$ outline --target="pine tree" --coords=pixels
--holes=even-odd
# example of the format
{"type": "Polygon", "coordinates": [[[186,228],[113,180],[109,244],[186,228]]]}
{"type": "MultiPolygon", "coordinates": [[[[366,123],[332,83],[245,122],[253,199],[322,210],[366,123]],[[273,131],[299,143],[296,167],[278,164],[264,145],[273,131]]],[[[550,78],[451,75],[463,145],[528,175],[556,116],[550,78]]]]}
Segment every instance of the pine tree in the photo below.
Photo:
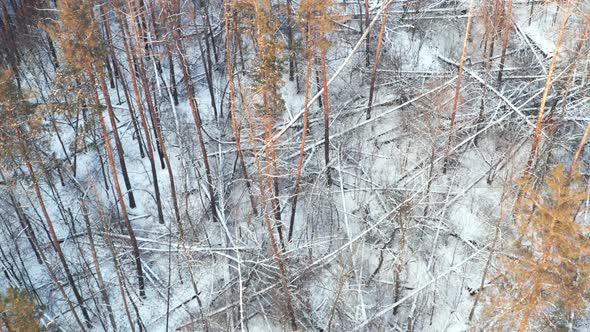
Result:
{"type": "MultiPolygon", "coordinates": [[[[266,179],[267,189],[271,197],[271,205],[281,245],[285,249],[281,226],[281,210],[279,200],[278,168],[273,133],[273,121],[276,115],[284,109],[284,102],[280,94],[280,88],[282,84],[281,75],[281,53],[284,48],[284,43],[277,41],[273,35],[278,23],[272,16],[271,9],[271,2],[267,0],[255,0],[254,5],[255,39],[257,43],[259,63],[256,75],[256,82],[262,98],[261,113],[263,121],[265,145],[264,146],[266,162],[266,179]]],[[[272,250],[279,268],[280,278],[284,294],[287,313],[290,324],[293,331],[298,330],[292,300],[292,296],[287,278],[286,267],[273,233],[270,214],[266,213],[264,217],[266,229],[269,235],[272,250]]],[[[260,188],[263,192],[263,203],[265,199],[264,188],[260,188]]],[[[259,166],[258,172],[261,173],[259,166]]]]}
{"type": "Polygon", "coordinates": [[[565,323],[559,317],[569,316],[570,311],[580,313],[586,308],[586,303],[590,296],[590,245],[587,240],[588,228],[576,219],[579,203],[587,197],[583,178],[577,170],[569,178],[564,165],[556,165],[546,179],[543,187],[537,189],[527,177],[522,177],[518,182],[522,194],[516,216],[518,239],[514,244],[514,257],[508,257],[501,260],[501,273],[492,292],[484,315],[489,318],[498,327],[521,332],[527,330],[539,330],[547,320],[555,326],[565,323]]]}
{"type": "Polygon", "coordinates": [[[271,14],[271,2],[267,0],[257,0],[254,4],[254,28],[255,38],[258,48],[258,67],[255,73],[255,82],[262,101],[259,114],[263,122],[265,145],[264,144],[267,172],[266,180],[271,199],[271,204],[281,247],[285,248],[282,230],[280,197],[279,177],[274,138],[273,127],[276,117],[284,111],[284,102],[280,90],[283,85],[282,76],[282,53],[285,48],[285,44],[275,38],[274,33],[278,26],[278,22],[271,14]]]}
{"type": "Polygon", "coordinates": [[[326,35],[335,29],[332,20],[340,18],[334,11],[332,0],[303,0],[299,7],[300,13],[303,13],[304,20],[310,20],[311,29],[320,36],[317,39],[320,52],[321,73],[323,92],[323,97],[321,105],[323,109],[324,123],[324,160],[326,168],[326,176],[328,184],[331,185],[332,182],[330,170],[330,142],[329,119],[329,113],[330,109],[327,73],[327,51],[331,45],[326,35]]]}
{"type": "Polygon", "coordinates": [[[5,294],[0,294],[0,330],[13,331],[34,332],[41,331],[41,327],[39,321],[42,312],[37,307],[30,296],[25,291],[13,288],[8,288],[5,294]]]}

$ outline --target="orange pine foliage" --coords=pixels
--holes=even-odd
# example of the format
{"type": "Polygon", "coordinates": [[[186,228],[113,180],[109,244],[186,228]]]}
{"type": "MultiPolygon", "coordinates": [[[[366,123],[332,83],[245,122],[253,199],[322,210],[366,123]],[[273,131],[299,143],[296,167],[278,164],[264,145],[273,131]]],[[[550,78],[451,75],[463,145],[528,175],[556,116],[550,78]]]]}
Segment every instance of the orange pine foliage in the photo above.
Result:
{"type": "Polygon", "coordinates": [[[8,288],[5,295],[0,294],[0,331],[22,331],[33,332],[42,331],[39,323],[40,311],[27,293],[14,288],[8,288]]]}
{"type": "Polygon", "coordinates": [[[518,238],[514,244],[512,254],[500,260],[500,274],[492,288],[484,314],[497,330],[516,331],[531,331],[554,330],[561,325],[565,325],[572,312],[580,314],[590,296],[590,244],[587,239],[589,228],[576,220],[580,202],[586,198],[587,194],[582,176],[576,170],[569,179],[564,165],[556,165],[541,188],[535,188],[534,184],[526,177],[520,178],[517,182],[523,194],[518,204],[517,227],[518,238]]]}

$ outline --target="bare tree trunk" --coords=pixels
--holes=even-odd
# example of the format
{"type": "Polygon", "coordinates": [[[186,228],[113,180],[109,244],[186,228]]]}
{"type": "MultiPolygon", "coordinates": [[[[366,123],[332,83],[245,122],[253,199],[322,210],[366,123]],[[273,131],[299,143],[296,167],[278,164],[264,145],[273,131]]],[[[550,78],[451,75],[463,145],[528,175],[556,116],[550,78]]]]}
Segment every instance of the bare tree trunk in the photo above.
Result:
{"type": "Polygon", "coordinates": [[[210,36],[211,44],[211,48],[213,52],[215,61],[215,63],[219,63],[219,59],[217,51],[217,47],[215,41],[214,34],[210,20],[209,7],[208,5],[209,1],[205,0],[201,0],[201,6],[203,10],[202,15],[203,13],[205,27],[208,31],[209,32],[205,34],[205,39],[208,34],[210,36]]]}
{"type": "Polygon", "coordinates": [[[278,180],[278,173],[276,153],[272,132],[272,125],[269,118],[265,116],[264,123],[266,137],[265,139],[267,143],[266,148],[267,176],[269,192],[273,193],[271,201],[278,234],[282,250],[285,250],[285,244],[282,229],[282,212],[281,205],[279,200],[280,192],[278,180]]]}
{"type": "Polygon", "coordinates": [[[287,49],[288,47],[289,61],[289,81],[294,81],[295,65],[295,52],[293,48],[293,42],[292,19],[292,0],[286,0],[287,14],[287,34],[288,44],[287,49]]]}
{"type": "MultiPolygon", "coordinates": [[[[156,164],[154,158],[153,148],[148,125],[143,107],[141,96],[138,86],[137,79],[137,75],[135,71],[135,67],[133,64],[138,62],[132,61],[130,53],[132,55],[127,38],[126,29],[124,25],[120,24],[123,37],[123,41],[128,64],[129,68],[138,109],[140,116],[141,122],[146,140],[148,158],[149,160],[153,180],[153,184],[159,223],[164,225],[164,219],[160,193],[156,167],[156,164]]],[[[147,82],[144,81],[144,87],[147,87],[147,82]]]]}
{"type": "MultiPolygon", "coordinates": [[[[217,108],[215,95],[214,91],[213,76],[213,66],[210,58],[210,54],[208,43],[207,46],[207,56],[204,50],[202,41],[203,37],[200,30],[196,25],[196,20],[195,25],[196,38],[198,43],[200,54],[201,60],[202,60],[208,87],[209,93],[211,100],[211,105],[214,112],[214,116],[217,121],[218,117],[218,112],[217,108]]],[[[193,0],[193,5],[196,11],[197,9],[196,0],[193,0]]],[[[205,34],[205,40],[207,35],[205,34]]]]}
{"type": "Polygon", "coordinates": [[[178,106],[179,104],[178,96],[176,79],[175,74],[174,63],[172,53],[170,53],[168,57],[169,61],[169,67],[170,67],[169,71],[170,79],[172,87],[172,93],[173,97],[174,105],[178,106]]]}
{"type": "Polygon", "coordinates": [[[378,37],[378,43],[372,70],[370,87],[369,94],[368,106],[366,116],[366,120],[369,120],[371,117],[371,112],[372,108],[376,77],[378,64],[379,62],[383,41],[383,37],[385,30],[386,25],[388,16],[388,11],[390,4],[391,6],[392,1],[388,1],[385,5],[384,9],[382,13],[382,20],[380,30],[378,37]]]}
{"type": "Polygon", "coordinates": [[[230,0],[225,0],[225,18],[226,40],[226,54],[225,52],[227,73],[230,91],[229,99],[230,103],[230,111],[232,127],[236,144],[236,148],[243,175],[246,181],[246,186],[248,191],[253,213],[256,215],[257,213],[256,203],[252,192],[251,183],[243,156],[241,145],[240,131],[238,126],[235,108],[235,88],[233,76],[233,71],[231,57],[231,40],[230,36],[231,32],[230,27],[230,14],[232,10],[230,0]]]}
{"type": "Polygon", "coordinates": [[[94,182],[92,182],[92,187],[91,187],[95,194],[98,208],[99,219],[101,220],[104,228],[105,228],[104,239],[111,254],[113,261],[114,268],[123,304],[130,328],[132,332],[135,332],[135,328],[133,320],[130,313],[129,308],[127,301],[127,296],[125,290],[125,286],[121,274],[122,270],[118,262],[116,250],[112,242],[109,232],[109,225],[107,222],[107,218],[102,206],[99,196],[98,191],[94,182]]]}
{"type": "MultiPolygon", "coordinates": [[[[321,87],[320,76],[318,67],[320,67],[320,63],[317,57],[316,56],[314,60],[316,68],[315,69],[315,77],[316,83],[317,93],[320,93],[321,91],[320,85],[321,87]]],[[[323,102],[322,93],[318,98],[318,105],[320,109],[323,109],[323,102]]]]}
{"type": "MultiPolygon", "coordinates": [[[[146,68],[144,63],[141,49],[138,47],[137,51],[139,54],[139,68],[140,76],[144,82],[144,94],[145,94],[148,106],[148,110],[154,123],[154,129],[158,144],[160,147],[164,162],[168,166],[167,170],[169,178],[171,195],[176,222],[182,239],[184,236],[184,230],[181,222],[174,178],[174,172],[168,155],[164,138],[161,129],[161,125],[157,113],[155,95],[155,88],[154,91],[154,99],[153,101],[150,95],[149,88],[146,82],[148,81],[147,77],[146,68]]],[[[140,40],[136,30],[136,42],[140,40]]],[[[135,53],[132,52],[133,58],[135,53]]]]}
{"type": "MultiPolygon", "coordinates": [[[[485,45],[483,54],[485,66],[484,82],[480,84],[483,91],[480,101],[480,110],[477,122],[476,132],[479,132],[483,123],[484,119],[488,89],[488,83],[490,79],[490,73],[493,60],[492,60],[497,32],[499,16],[501,15],[500,10],[499,1],[496,0],[494,8],[492,24],[490,29],[491,33],[486,36],[485,40],[485,45]]],[[[472,139],[474,143],[477,147],[480,136],[478,135],[472,139]]]]}
{"type": "Polygon", "coordinates": [[[208,157],[202,132],[202,126],[198,107],[194,95],[192,84],[188,70],[188,66],[185,57],[184,49],[178,32],[175,36],[176,47],[179,53],[180,65],[182,69],[185,86],[189,100],[191,110],[195,124],[200,147],[206,174],[207,187],[209,192],[210,204],[212,215],[211,215],[213,223],[217,221],[217,213],[214,190],[213,186],[210,166],[208,157]]]}
{"type": "Polygon", "coordinates": [[[52,62],[54,66],[55,69],[59,68],[59,63],[57,57],[55,46],[54,47],[53,41],[49,35],[49,34],[46,33],[47,40],[51,56],[52,62]]]}
{"type": "MultiPolygon", "coordinates": [[[[537,152],[543,125],[545,107],[548,95],[551,88],[553,76],[562,42],[565,34],[566,28],[565,30],[571,11],[571,0],[567,0],[565,13],[564,12],[562,21],[553,53],[542,96],[537,117],[537,119],[529,156],[526,163],[525,174],[528,175],[532,172],[533,165],[537,152]]],[[[521,192],[519,190],[519,198],[521,192]]]]}
{"type": "MultiPolygon", "coordinates": [[[[124,151],[122,145],[118,132],[117,126],[106,83],[102,69],[98,69],[97,73],[100,86],[106,106],[107,112],[112,130],[120,166],[128,196],[131,209],[136,207],[135,199],[128,174],[124,155],[124,151]]],[[[106,141],[108,136],[105,136],[105,141],[106,141]]],[[[94,72],[92,75],[95,76],[94,72]]]]}
{"type": "Polygon", "coordinates": [[[88,212],[83,198],[81,198],[80,203],[88,237],[94,266],[99,287],[102,299],[106,305],[109,318],[111,324],[115,332],[117,329],[117,325],[114,316],[111,304],[109,297],[100,267],[100,263],[96,252],[95,245],[89,218],[88,212]]]}
{"type": "Polygon", "coordinates": [[[296,177],[293,192],[293,199],[291,213],[288,236],[288,241],[291,242],[294,228],[296,211],[298,198],[300,181],[302,172],[305,147],[309,123],[308,116],[309,110],[308,103],[309,105],[310,84],[312,68],[312,61],[314,54],[312,47],[313,43],[311,31],[311,25],[309,21],[307,23],[307,61],[306,66],[305,87],[304,106],[303,123],[302,138],[298,160],[296,177]]]}
{"type": "MultiPolygon", "coordinates": [[[[281,256],[281,252],[278,246],[273,232],[271,220],[268,213],[264,213],[264,219],[267,232],[269,236],[271,247],[279,268],[279,272],[281,283],[285,297],[285,303],[291,326],[292,331],[297,331],[297,326],[292,303],[292,296],[287,278],[286,271],[283,260],[281,256]]],[[[267,167],[266,173],[268,174],[267,177],[268,191],[271,195],[271,204],[276,213],[277,206],[272,202],[276,199],[276,195],[272,194],[273,190],[270,179],[270,156],[271,154],[269,144],[265,144],[267,167]]],[[[265,120],[265,131],[268,139],[272,139],[272,133],[268,133],[268,125],[271,121],[265,120]]],[[[262,200],[265,206],[266,204],[266,198],[264,186],[261,187],[262,196],[262,200]]],[[[279,222],[277,228],[280,238],[282,234],[280,230],[280,220],[276,220],[279,222]]],[[[262,172],[259,168],[259,174],[262,172]]],[[[282,244],[282,245],[284,249],[284,244],[282,244]]]]}
{"type": "MultiPolygon", "coordinates": [[[[36,175],[31,163],[27,147],[21,133],[20,126],[16,124],[16,120],[10,105],[6,105],[5,109],[13,122],[17,141],[20,152],[24,160],[33,184],[34,189],[45,220],[46,222],[53,245],[57,253],[71,288],[82,312],[87,327],[91,327],[91,320],[86,308],[82,297],[75,282],[57,236],[54,229],[52,219],[50,217],[43,198],[36,175]]],[[[85,331],[84,325],[78,316],[72,303],[59,280],[48,262],[42,250],[40,250],[41,257],[46,263],[45,265],[52,279],[64,297],[81,329],[85,331]]]]}
{"type": "MultiPolygon", "coordinates": [[[[370,0],[365,0],[364,2],[365,16],[365,30],[368,30],[370,25],[369,1],[370,0]]],[[[365,42],[366,50],[365,49],[366,57],[366,67],[370,67],[370,35],[367,35],[365,42]]]]}
{"type": "MultiPolygon", "coordinates": [[[[115,72],[120,74],[119,79],[123,87],[125,97],[129,110],[130,115],[134,129],[138,139],[138,147],[140,152],[140,156],[143,158],[145,155],[143,148],[142,136],[139,127],[136,115],[135,114],[132,101],[130,97],[128,86],[124,76],[120,68],[117,60],[115,50],[112,41],[109,37],[108,41],[108,45],[115,72]]],[[[111,35],[111,31],[110,22],[105,11],[105,6],[100,6],[101,10],[101,13],[104,18],[105,28],[107,32],[107,37],[111,35]]],[[[132,80],[136,78],[132,76],[132,80]]]]}
{"type": "Polygon", "coordinates": [[[568,171],[570,178],[576,167],[576,165],[582,151],[590,133],[590,123],[588,123],[574,155],[574,156],[570,165],[569,172],[568,171]]]}
{"type": "MultiPolygon", "coordinates": [[[[145,286],[143,270],[140,255],[138,244],[135,235],[135,233],[129,220],[126,206],[120,186],[113,153],[102,111],[98,111],[97,117],[98,116],[104,140],[111,172],[113,179],[113,185],[118,198],[121,211],[132,246],[132,251],[138,275],[138,280],[140,295],[140,297],[145,298],[145,286]]],[[[89,68],[88,73],[90,78],[92,87],[94,87],[96,83],[96,79],[93,70],[89,68]]],[[[92,89],[95,102],[98,106],[99,101],[97,92],[93,89],[92,89]]],[[[99,77],[101,86],[106,86],[104,78],[99,77]]],[[[107,94],[106,89],[103,89],[103,94],[107,94]]],[[[108,95],[106,95],[104,99],[108,100],[108,95]]],[[[102,76],[99,69],[98,74],[102,76]]]]}
{"type": "MultiPolygon", "coordinates": [[[[398,302],[401,295],[401,275],[403,271],[404,263],[404,256],[406,244],[406,240],[407,226],[403,216],[402,216],[400,220],[400,234],[399,253],[396,259],[394,274],[395,281],[394,282],[394,303],[398,302]]],[[[398,310],[399,306],[396,306],[393,311],[393,314],[396,315],[398,310]]]]}
{"type": "Polygon", "coordinates": [[[467,53],[467,49],[468,45],[473,13],[473,5],[474,1],[470,0],[469,5],[468,17],[466,27],[463,44],[462,53],[459,65],[458,74],[456,85],[450,124],[448,145],[445,153],[446,153],[443,163],[443,174],[446,174],[447,169],[448,165],[449,151],[452,147],[455,135],[454,131],[456,114],[458,109],[459,104],[461,84],[463,75],[463,68],[467,53]]]}
{"type": "MultiPolygon", "coordinates": [[[[44,264],[39,253],[40,248],[36,246],[33,240],[36,236],[33,229],[30,221],[27,217],[22,208],[20,204],[12,192],[8,190],[8,194],[11,204],[14,209],[22,229],[23,229],[27,237],[27,239],[36,257],[39,264],[44,264]]],[[[4,183],[7,181],[1,169],[0,170],[0,177],[4,183]]]]}
{"type": "Polygon", "coordinates": [[[489,267],[491,265],[493,256],[494,256],[499,235],[500,229],[501,224],[504,217],[504,201],[507,188],[504,188],[500,202],[500,214],[496,223],[495,231],[494,236],[490,249],[487,260],[484,267],[482,277],[480,284],[479,289],[477,293],[471,310],[468,317],[468,321],[471,321],[474,315],[477,306],[485,285],[486,280],[489,267]]]}
{"type": "Polygon", "coordinates": [[[502,77],[505,64],[506,60],[506,54],[511,30],[512,10],[512,0],[508,0],[508,6],[507,13],[504,18],[505,20],[505,25],[503,31],[504,35],[503,36],[502,51],[501,58],[499,66],[498,79],[498,86],[501,87],[502,85],[502,77]]]}
{"type": "Polygon", "coordinates": [[[330,161],[329,148],[330,150],[329,131],[329,115],[328,84],[326,62],[326,45],[325,34],[322,32],[320,32],[320,41],[322,45],[320,53],[322,73],[323,91],[324,101],[323,99],[324,119],[324,157],[325,161],[327,182],[329,186],[332,184],[331,174],[329,165],[330,161]]]}

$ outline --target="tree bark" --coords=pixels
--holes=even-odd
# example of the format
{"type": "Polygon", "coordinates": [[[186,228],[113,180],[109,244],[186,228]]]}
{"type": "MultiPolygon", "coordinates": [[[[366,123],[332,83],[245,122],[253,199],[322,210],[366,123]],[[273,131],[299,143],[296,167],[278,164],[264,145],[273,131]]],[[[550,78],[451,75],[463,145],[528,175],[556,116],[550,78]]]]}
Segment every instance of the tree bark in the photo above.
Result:
{"type": "Polygon", "coordinates": [[[212,213],[211,217],[213,222],[217,222],[217,213],[214,190],[212,181],[211,170],[202,132],[202,125],[198,107],[194,95],[192,84],[188,70],[188,66],[185,58],[185,54],[180,37],[180,32],[178,31],[176,35],[176,47],[179,53],[180,64],[183,74],[183,78],[188,97],[192,115],[194,120],[205,169],[207,186],[209,193],[211,212],[212,213]]]}
{"type": "Polygon", "coordinates": [[[305,87],[304,106],[303,123],[302,138],[298,160],[296,177],[293,192],[293,199],[290,220],[288,235],[288,242],[292,240],[299,191],[299,188],[303,165],[304,154],[309,122],[308,117],[309,110],[308,103],[309,105],[310,83],[312,68],[312,61],[314,54],[312,47],[313,43],[311,31],[311,25],[309,21],[307,23],[307,61],[306,66],[305,87]]]}
{"type": "Polygon", "coordinates": [[[473,12],[473,5],[474,1],[470,0],[469,5],[468,15],[465,34],[464,37],[462,52],[458,70],[458,74],[455,91],[451,116],[451,121],[449,131],[449,137],[447,149],[445,157],[443,161],[443,174],[446,174],[448,163],[449,154],[448,150],[450,150],[453,142],[455,134],[454,131],[456,114],[458,109],[460,96],[460,92],[463,74],[463,68],[467,53],[467,49],[469,41],[473,12]]]}
{"type": "Polygon", "coordinates": [[[320,32],[320,40],[322,44],[320,53],[321,61],[321,67],[323,87],[323,111],[324,119],[324,157],[326,169],[326,174],[328,186],[330,186],[332,183],[330,168],[330,155],[329,151],[330,147],[329,134],[329,115],[328,84],[326,62],[326,41],[324,32],[320,32]]]}
{"type": "Polygon", "coordinates": [[[390,4],[391,6],[392,1],[388,1],[385,5],[385,7],[382,13],[382,20],[380,30],[378,37],[378,43],[372,70],[370,87],[369,94],[368,106],[366,116],[366,120],[369,120],[371,117],[371,113],[376,79],[377,69],[381,53],[381,50],[383,42],[383,37],[385,30],[386,25],[388,16],[388,11],[390,4]]]}
{"type": "MultiPolygon", "coordinates": [[[[132,245],[132,252],[138,276],[138,282],[140,294],[140,297],[145,298],[145,285],[142,264],[138,244],[135,235],[135,233],[129,220],[126,206],[120,186],[113,153],[105,121],[102,113],[99,109],[97,116],[98,116],[104,140],[111,172],[113,179],[113,185],[118,198],[122,216],[132,245]]],[[[92,67],[88,72],[91,82],[92,87],[95,87],[96,81],[92,67]]],[[[99,101],[97,92],[93,89],[92,89],[95,101],[98,106],[99,101]]],[[[105,85],[104,76],[101,80],[101,86],[105,85]]],[[[108,101],[108,95],[104,97],[108,101]]],[[[103,93],[107,92],[103,88],[103,93]]]]}
{"type": "MultiPolygon", "coordinates": [[[[34,189],[46,223],[49,231],[50,237],[59,259],[63,267],[70,286],[79,305],[87,327],[91,327],[91,320],[81,295],[75,282],[55,231],[51,217],[50,217],[43,198],[37,178],[30,159],[28,150],[23,137],[19,126],[16,121],[11,105],[6,105],[5,109],[15,125],[14,128],[19,150],[29,172],[34,189]]],[[[41,257],[46,263],[45,265],[52,279],[64,297],[81,329],[85,331],[84,325],[78,316],[72,303],[59,280],[47,260],[42,250],[40,250],[41,257]]]]}
{"type": "Polygon", "coordinates": [[[94,239],[90,223],[88,212],[83,197],[79,200],[88,237],[94,266],[99,287],[102,299],[106,305],[110,323],[115,332],[117,329],[117,325],[114,316],[111,303],[109,297],[100,267],[100,263],[97,255],[95,246],[94,239]]]}
{"type": "MultiPolygon", "coordinates": [[[[153,150],[153,148],[148,125],[143,107],[141,96],[138,86],[134,63],[131,58],[131,52],[127,38],[126,29],[124,25],[120,24],[123,37],[123,41],[128,64],[132,81],[133,88],[137,105],[138,111],[140,115],[141,123],[144,133],[146,139],[147,151],[149,161],[153,180],[153,184],[159,223],[164,225],[164,219],[160,193],[156,167],[153,150]]],[[[144,82],[144,87],[147,87],[145,81],[144,82]]]]}
{"type": "Polygon", "coordinates": [[[502,85],[502,80],[503,72],[506,60],[506,56],[508,45],[510,35],[511,31],[512,7],[513,0],[508,0],[508,6],[507,13],[505,17],[505,23],[503,31],[504,35],[503,36],[502,50],[500,64],[499,63],[498,82],[498,86],[501,87],[502,85]]]}

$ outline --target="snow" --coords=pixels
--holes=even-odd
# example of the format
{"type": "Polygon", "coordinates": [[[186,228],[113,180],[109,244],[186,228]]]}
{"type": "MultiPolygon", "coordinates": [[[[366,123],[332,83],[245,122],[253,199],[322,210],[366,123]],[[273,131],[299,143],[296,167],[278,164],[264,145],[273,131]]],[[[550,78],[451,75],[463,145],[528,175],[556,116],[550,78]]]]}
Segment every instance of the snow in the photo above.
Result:
{"type": "MultiPolygon", "coordinates": [[[[328,188],[325,177],[322,111],[315,100],[310,107],[310,129],[293,237],[282,253],[301,330],[333,329],[338,331],[387,329],[403,331],[414,309],[415,331],[466,331],[477,327],[468,318],[474,299],[467,288],[478,288],[502,203],[503,191],[511,191],[530,147],[526,144],[518,146],[506,132],[527,136],[530,130],[520,117],[507,117],[517,125],[507,124],[497,113],[503,103],[490,91],[486,121],[500,121],[482,134],[478,143],[469,142],[451,153],[446,149],[451,100],[454,90],[456,69],[441,61],[439,55],[458,62],[465,19],[432,21],[428,29],[409,17],[403,22],[394,14],[387,31],[372,121],[364,123],[368,76],[362,47],[348,58],[360,35],[350,34],[334,35],[334,44],[329,53],[328,77],[335,75],[330,88],[331,174],[335,184],[328,188]],[[450,86],[398,108],[403,97],[414,98],[445,82],[450,86]],[[395,268],[401,263],[401,296],[394,298],[395,268]],[[445,175],[441,165],[449,153],[453,162],[445,175]],[[410,76],[417,72],[441,77],[432,80],[410,76]],[[394,309],[383,311],[404,296],[409,296],[394,309]],[[405,247],[401,245],[401,224],[406,228],[405,247]],[[497,173],[492,183],[486,182],[490,170],[497,173]],[[512,147],[516,149],[513,158],[506,158],[512,147]],[[416,32],[405,25],[416,24],[416,32]]],[[[170,329],[203,330],[203,315],[211,331],[240,329],[239,305],[242,301],[249,331],[279,331],[288,328],[283,290],[279,282],[279,272],[261,216],[251,214],[249,193],[235,155],[228,105],[224,104],[223,117],[215,120],[205,79],[195,80],[198,101],[222,220],[211,224],[203,164],[190,107],[182,88],[176,120],[166,93],[159,93],[159,110],[185,228],[185,238],[180,238],[174,216],[168,171],[161,168],[158,155],[154,150],[157,173],[166,223],[158,224],[149,159],[141,158],[126,104],[115,107],[129,174],[138,207],[128,212],[141,249],[147,285],[147,299],[137,297],[136,276],[126,235],[119,232],[118,206],[111,191],[106,190],[96,149],[88,137],[89,149],[77,154],[77,178],[84,189],[96,182],[98,197],[88,188],[92,223],[100,263],[120,331],[130,330],[119,288],[119,282],[105,236],[110,235],[118,251],[128,290],[129,311],[135,318],[135,304],[147,331],[165,331],[167,288],[170,281],[170,329]],[[108,213],[107,230],[97,212],[99,199],[108,213]]],[[[286,111],[274,120],[280,178],[283,235],[288,232],[296,161],[299,150],[303,96],[285,74],[281,91],[286,111]]],[[[65,188],[53,179],[65,207],[70,207],[77,222],[75,232],[69,228],[47,184],[42,183],[43,195],[66,254],[76,273],[95,273],[78,202],[80,191],[68,179],[65,188]]],[[[11,241],[20,245],[32,283],[47,306],[44,313],[65,330],[77,329],[43,267],[36,263],[23,232],[11,241]]],[[[528,6],[517,5],[514,22],[542,53],[550,56],[555,46],[554,5],[538,5],[532,25],[528,24],[528,6]]],[[[457,144],[475,133],[472,122],[479,110],[479,95],[473,96],[477,83],[464,75],[457,144]]],[[[29,214],[54,267],[60,268],[33,209],[37,204],[28,186],[13,189],[29,214]]],[[[262,201],[260,185],[242,108],[238,109],[242,140],[256,202],[262,201]]],[[[469,55],[473,64],[482,57],[478,45],[482,32],[481,21],[476,19],[469,55]]],[[[56,136],[49,137],[48,150],[60,159],[66,158],[56,136]]],[[[217,99],[221,100],[225,85],[225,72],[215,71],[217,99]]],[[[79,283],[86,297],[98,290],[93,277],[79,283]]],[[[74,131],[62,121],[58,121],[63,141],[72,143],[74,131]]],[[[14,228],[18,229],[13,211],[2,201],[14,228]]],[[[259,150],[264,144],[260,127],[255,133],[259,150]]],[[[369,1],[373,12],[380,10],[382,1],[369,1]]],[[[510,42],[525,45],[515,31],[510,42]]],[[[200,72],[200,60],[191,66],[194,76],[200,72]]],[[[196,59],[197,51],[189,47],[187,58],[196,59]]],[[[253,83],[246,78],[241,83],[245,88],[253,83]]],[[[319,90],[312,84],[310,99],[319,90]]],[[[255,152],[264,163],[264,152],[255,152]]],[[[97,321],[91,331],[102,329],[97,321]]],[[[103,142],[98,142],[104,160],[103,142]]],[[[183,85],[177,71],[179,88],[183,85]]]]}

